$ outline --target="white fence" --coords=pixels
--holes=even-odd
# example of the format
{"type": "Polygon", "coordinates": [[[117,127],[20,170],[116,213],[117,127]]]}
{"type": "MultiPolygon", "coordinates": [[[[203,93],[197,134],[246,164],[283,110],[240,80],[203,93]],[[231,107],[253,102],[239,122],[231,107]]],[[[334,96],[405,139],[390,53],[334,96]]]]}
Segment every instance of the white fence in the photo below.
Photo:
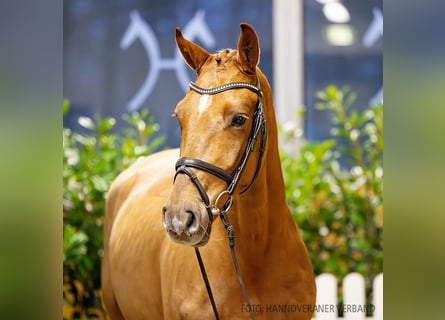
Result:
{"type": "Polygon", "coordinates": [[[335,276],[331,274],[325,273],[316,277],[317,293],[315,311],[313,320],[383,320],[383,273],[378,274],[373,281],[372,291],[373,291],[371,304],[366,304],[365,291],[365,281],[363,276],[358,273],[349,273],[343,280],[343,301],[342,305],[338,305],[337,292],[337,280],[335,276]],[[367,310],[371,310],[373,315],[371,318],[366,316],[367,310]],[[338,312],[340,308],[343,310],[343,317],[338,317],[338,312]]]}

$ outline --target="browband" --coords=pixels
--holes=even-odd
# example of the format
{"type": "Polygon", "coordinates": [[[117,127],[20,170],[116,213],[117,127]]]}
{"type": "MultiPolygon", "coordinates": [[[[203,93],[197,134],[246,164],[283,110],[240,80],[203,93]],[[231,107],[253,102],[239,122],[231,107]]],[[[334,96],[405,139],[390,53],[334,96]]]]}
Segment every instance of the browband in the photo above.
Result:
{"type": "Polygon", "coordinates": [[[193,82],[190,82],[189,87],[200,94],[205,94],[212,95],[220,93],[228,90],[242,88],[248,89],[253,92],[257,94],[260,97],[262,97],[262,92],[259,85],[259,80],[258,82],[258,87],[248,83],[244,82],[234,82],[222,85],[215,88],[202,88],[198,86],[193,82]]]}

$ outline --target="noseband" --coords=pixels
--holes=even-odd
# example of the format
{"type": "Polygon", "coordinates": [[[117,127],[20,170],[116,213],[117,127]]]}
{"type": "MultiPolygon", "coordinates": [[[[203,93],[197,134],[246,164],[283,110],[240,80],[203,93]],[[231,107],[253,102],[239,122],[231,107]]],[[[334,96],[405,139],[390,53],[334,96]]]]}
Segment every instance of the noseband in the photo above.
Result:
{"type": "MultiPolygon", "coordinates": [[[[238,278],[239,284],[250,313],[251,319],[255,319],[249,298],[242,279],[234,248],[235,244],[235,238],[233,228],[230,223],[227,214],[233,202],[233,194],[239,182],[241,175],[254,148],[256,142],[261,130],[261,136],[258,159],[255,171],[251,181],[240,193],[241,194],[247,191],[253,184],[260,170],[266,143],[267,131],[262,102],[262,93],[258,77],[256,86],[245,82],[233,82],[209,89],[201,88],[191,81],[190,89],[202,95],[214,95],[225,91],[237,89],[247,89],[257,94],[258,98],[253,118],[253,123],[244,154],[234,171],[230,173],[225,170],[205,161],[199,159],[183,157],[178,160],[175,166],[176,169],[175,180],[178,174],[186,174],[191,180],[197,188],[209,214],[210,224],[213,220],[213,215],[219,215],[227,231],[233,264],[238,278]],[[228,187],[218,195],[213,205],[210,204],[210,200],[208,195],[202,184],[192,168],[200,170],[211,174],[226,182],[228,187]],[[225,194],[228,198],[220,209],[219,202],[225,194]]],[[[203,262],[198,248],[195,247],[197,258],[213,310],[216,320],[220,319],[218,313],[203,262]]]]}

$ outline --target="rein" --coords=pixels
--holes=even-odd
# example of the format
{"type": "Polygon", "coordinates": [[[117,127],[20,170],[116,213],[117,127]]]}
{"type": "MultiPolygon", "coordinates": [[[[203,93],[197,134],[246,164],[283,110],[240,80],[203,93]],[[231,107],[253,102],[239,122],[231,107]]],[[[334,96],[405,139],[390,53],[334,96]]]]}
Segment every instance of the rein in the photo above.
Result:
{"type": "MultiPolygon", "coordinates": [[[[233,228],[228,218],[227,213],[231,207],[233,200],[233,194],[235,189],[239,182],[242,173],[253,150],[259,135],[261,131],[261,136],[258,161],[253,177],[249,184],[239,193],[241,194],[247,191],[253,184],[259,172],[261,165],[266,143],[267,131],[262,102],[262,93],[259,80],[257,77],[257,86],[244,82],[235,82],[208,89],[202,88],[191,82],[189,88],[200,94],[214,95],[228,90],[239,89],[247,89],[257,94],[258,98],[254,114],[252,127],[244,154],[238,165],[232,173],[230,173],[210,163],[197,159],[184,157],[177,160],[175,167],[176,169],[175,180],[178,174],[187,174],[196,187],[201,197],[205,204],[210,220],[210,224],[213,220],[213,215],[219,215],[227,233],[232,260],[241,290],[251,316],[251,319],[255,319],[252,306],[243,281],[239,267],[235,251],[235,237],[233,228]],[[207,172],[227,182],[228,188],[220,193],[212,206],[206,191],[196,175],[191,168],[207,172]],[[220,209],[219,203],[225,194],[228,198],[220,209]]],[[[205,268],[198,247],[195,247],[195,251],[203,279],[205,283],[210,302],[216,319],[220,319],[205,268]]]]}

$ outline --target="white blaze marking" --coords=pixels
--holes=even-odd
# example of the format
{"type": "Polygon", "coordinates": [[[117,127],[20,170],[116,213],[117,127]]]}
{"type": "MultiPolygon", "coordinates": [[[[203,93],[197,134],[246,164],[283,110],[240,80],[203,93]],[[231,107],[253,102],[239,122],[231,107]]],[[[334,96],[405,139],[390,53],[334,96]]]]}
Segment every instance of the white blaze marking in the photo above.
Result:
{"type": "Polygon", "coordinates": [[[210,95],[205,94],[201,96],[200,99],[198,107],[198,115],[202,114],[202,112],[203,112],[211,105],[212,101],[212,96],[210,95]]]}

